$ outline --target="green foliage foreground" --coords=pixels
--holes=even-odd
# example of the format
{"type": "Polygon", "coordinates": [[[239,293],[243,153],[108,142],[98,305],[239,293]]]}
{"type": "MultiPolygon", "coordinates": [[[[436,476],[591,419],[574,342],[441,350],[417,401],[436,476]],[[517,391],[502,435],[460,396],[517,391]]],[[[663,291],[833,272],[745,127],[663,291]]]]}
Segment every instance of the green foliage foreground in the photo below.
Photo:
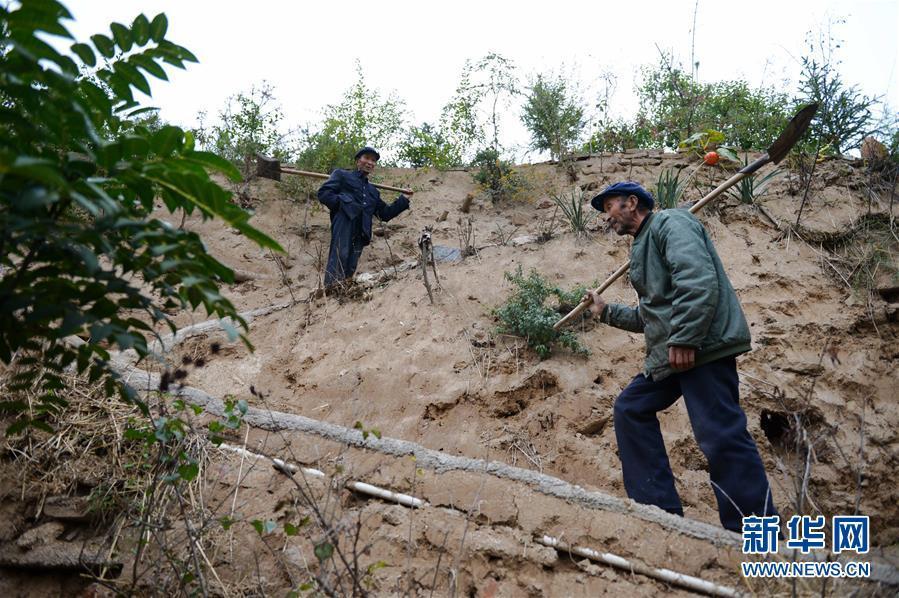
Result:
{"type": "Polygon", "coordinates": [[[231,203],[230,194],[210,179],[209,168],[237,180],[239,174],[229,162],[211,153],[195,151],[193,135],[171,125],[154,131],[128,120],[148,111],[134,100],[133,89],[150,94],[149,76],[166,80],[165,64],[181,68],[197,59],[186,49],[166,40],[167,19],[162,13],[151,20],[141,14],[128,26],[113,22],[109,35],[96,34],[86,43],[72,43],[68,53],[58,51],[40,38],[48,35],[75,42],[61,21],[72,17],[64,6],[51,0],[26,0],[14,10],[0,4],[0,258],[0,362],[15,365],[11,396],[0,402],[0,411],[19,415],[8,433],[30,425],[47,429],[46,417],[65,404],[59,396],[65,369],[71,366],[94,382],[102,380],[108,395],[118,390],[126,399],[135,400],[134,392],[118,379],[109,364],[109,349],[134,349],[142,359],[148,354],[147,338],[157,323],[165,323],[173,333],[176,327],[164,310],[203,306],[209,315],[232,318],[246,328],[230,301],[219,295],[218,284],[233,281],[233,272],[208,254],[200,238],[150,215],[158,198],[170,210],[199,211],[205,217],[218,217],[263,247],[280,249],[277,243],[247,223],[250,215],[231,203]],[[30,405],[14,398],[17,391],[34,390],[37,385],[40,399],[30,405]],[[71,342],[74,334],[88,339],[83,345],[71,342]]]}

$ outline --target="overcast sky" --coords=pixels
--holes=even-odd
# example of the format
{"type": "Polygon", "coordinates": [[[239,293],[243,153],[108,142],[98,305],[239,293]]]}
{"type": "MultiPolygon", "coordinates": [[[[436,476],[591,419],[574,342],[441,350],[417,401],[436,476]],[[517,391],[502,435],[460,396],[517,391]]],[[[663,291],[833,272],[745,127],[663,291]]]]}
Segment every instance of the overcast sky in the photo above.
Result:
{"type": "MultiPolygon", "coordinates": [[[[170,0],[118,0],[114,2],[64,0],[76,20],[71,29],[79,40],[105,30],[113,20],[128,24],[141,11],[150,18],[162,11],[169,18],[169,39],[190,49],[201,61],[184,72],[170,73],[170,83],[154,81],[151,105],[159,106],[164,120],[192,127],[200,110],[216,115],[230,95],[266,80],[273,84],[289,125],[294,126],[317,120],[324,105],[337,102],[355,78],[354,61],[360,60],[369,85],[404,99],[413,122],[436,121],[441,108],[454,91],[465,59],[478,59],[492,50],[514,61],[524,80],[535,72],[562,71],[575,79],[587,105],[594,105],[603,88],[600,76],[609,72],[617,79],[611,107],[618,114],[631,114],[635,108],[633,89],[640,65],[658,62],[660,48],[670,52],[689,69],[695,0],[604,2],[518,2],[457,0],[451,3],[401,1],[363,2],[310,2],[170,0]]],[[[846,19],[832,29],[835,37],[844,40],[837,56],[844,82],[859,85],[867,95],[883,95],[893,110],[899,107],[899,84],[896,71],[899,54],[899,0],[848,1],[844,0],[734,2],[699,0],[696,20],[695,53],[700,81],[744,78],[752,84],[774,84],[792,93],[799,71],[799,58],[807,52],[806,33],[819,31],[831,20],[846,19]]],[[[511,109],[506,116],[502,142],[523,149],[529,138],[511,109]]]]}

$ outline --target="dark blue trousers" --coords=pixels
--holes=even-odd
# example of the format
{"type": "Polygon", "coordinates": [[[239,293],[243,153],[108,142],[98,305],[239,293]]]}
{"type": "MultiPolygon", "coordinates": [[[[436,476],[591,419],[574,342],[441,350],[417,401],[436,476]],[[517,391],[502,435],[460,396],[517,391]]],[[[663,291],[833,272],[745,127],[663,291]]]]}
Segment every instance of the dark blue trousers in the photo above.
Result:
{"type": "Polygon", "coordinates": [[[331,221],[331,241],[325,275],[325,287],[353,276],[355,272],[364,247],[364,241],[358,221],[348,220],[343,213],[338,213],[331,221]]]}
{"type": "Polygon", "coordinates": [[[679,397],[683,396],[695,437],[708,462],[710,476],[718,505],[720,520],[725,529],[741,532],[743,515],[777,515],[772,502],[768,481],[755,443],[746,428],[746,417],[739,404],[738,376],[734,357],[728,357],[655,381],[648,379],[642,374],[637,375],[616,400],[614,407],[614,423],[626,492],[636,502],[655,505],[674,514],[683,515],[682,505],[674,484],[674,480],[656,414],[672,405],[679,397]]]}

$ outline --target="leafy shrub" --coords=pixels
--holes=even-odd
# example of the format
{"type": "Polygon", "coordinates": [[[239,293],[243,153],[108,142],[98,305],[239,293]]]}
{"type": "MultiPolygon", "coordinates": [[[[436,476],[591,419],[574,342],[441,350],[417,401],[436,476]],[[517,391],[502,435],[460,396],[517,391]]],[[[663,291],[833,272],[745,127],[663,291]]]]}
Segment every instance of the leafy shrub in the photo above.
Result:
{"type": "Polygon", "coordinates": [[[406,139],[399,148],[399,158],[401,162],[413,168],[419,168],[431,166],[440,169],[446,169],[462,165],[462,154],[461,149],[453,145],[444,134],[427,123],[423,123],[421,127],[412,127],[409,131],[406,139]]]}
{"type": "Polygon", "coordinates": [[[454,94],[442,109],[439,128],[439,132],[446,140],[448,147],[452,148],[453,153],[458,155],[459,163],[454,163],[453,166],[461,166],[473,159],[474,148],[484,147],[485,139],[484,129],[478,121],[478,105],[483,96],[483,90],[475,85],[472,79],[474,67],[470,61],[466,61],[458,84],[454,94]]]}
{"type": "Polygon", "coordinates": [[[513,168],[509,162],[501,159],[499,153],[496,149],[489,148],[479,151],[471,165],[478,168],[473,175],[474,179],[494,203],[512,197],[525,186],[525,182],[513,168]]]}
{"type": "Polygon", "coordinates": [[[199,210],[206,217],[217,217],[262,246],[281,250],[276,242],[248,224],[249,215],[230,202],[230,194],[210,179],[207,169],[219,171],[236,180],[241,176],[231,163],[212,153],[196,151],[192,134],[172,125],[153,131],[141,124],[124,126],[123,121],[147,112],[134,101],[132,88],[151,93],[147,75],[165,79],[164,63],[180,68],[196,59],[188,50],[165,39],[168,22],[163,13],[150,20],[141,14],[128,26],[113,22],[110,35],[92,35],[91,44],[73,43],[65,54],[40,39],[49,35],[75,41],[60,21],[72,18],[64,6],[52,0],[30,0],[13,9],[0,4],[0,90],[0,286],[0,361],[8,365],[15,361],[15,374],[0,405],[0,411],[18,415],[8,432],[30,425],[47,429],[46,417],[67,405],[57,392],[64,387],[63,374],[70,365],[92,383],[103,380],[107,396],[117,391],[129,401],[137,396],[116,374],[109,364],[111,348],[134,349],[141,358],[148,356],[147,334],[152,334],[156,323],[165,323],[173,333],[177,328],[164,309],[203,306],[208,314],[237,321],[246,328],[231,302],[218,293],[219,282],[233,282],[233,272],[209,254],[197,234],[175,228],[150,214],[158,197],[170,212],[199,210]],[[39,387],[40,396],[28,404],[15,394],[39,387]],[[75,335],[89,339],[83,343],[74,339],[75,335]]]}
{"type": "Polygon", "coordinates": [[[753,88],[741,80],[700,84],[664,56],[657,65],[644,68],[638,90],[641,110],[654,133],[655,147],[676,147],[679,141],[698,131],[709,129],[721,131],[730,142],[740,149],[766,149],[778,136],[790,118],[791,103],[787,95],[772,88],[753,88]]]}
{"type": "Polygon", "coordinates": [[[578,355],[587,355],[588,351],[570,330],[556,331],[552,326],[560,319],[560,315],[568,312],[578,303],[586,291],[584,286],[567,292],[558,287],[549,285],[536,270],[532,270],[525,278],[520,265],[515,273],[505,272],[505,278],[517,288],[506,303],[494,310],[494,314],[499,320],[498,332],[523,337],[529,346],[537,352],[541,359],[547,358],[556,346],[566,347],[578,355]],[[548,299],[554,296],[559,302],[559,307],[555,309],[545,304],[548,299]]]}
{"type": "Polygon", "coordinates": [[[632,121],[620,119],[601,124],[587,142],[582,146],[583,150],[590,153],[601,152],[623,152],[630,149],[655,147],[656,133],[649,128],[649,122],[640,114],[632,121]]]}
{"type": "Polygon", "coordinates": [[[802,79],[799,85],[799,101],[804,104],[815,102],[819,104],[819,108],[811,124],[807,137],[821,147],[829,148],[834,155],[840,155],[849,150],[858,148],[864,138],[874,130],[872,109],[877,103],[877,99],[863,95],[856,86],[846,87],[833,64],[811,57],[802,57],[802,79]]]}
{"type": "Polygon", "coordinates": [[[282,131],[283,121],[283,113],[276,100],[273,85],[264,81],[260,86],[252,86],[248,92],[240,92],[228,98],[226,105],[219,113],[219,122],[207,128],[205,124],[205,113],[200,114],[200,125],[197,131],[197,140],[201,146],[228,160],[237,166],[244,178],[253,174],[255,166],[255,155],[259,153],[276,157],[281,160],[288,159],[290,152],[287,142],[288,134],[282,131]]]}
{"type": "Polygon", "coordinates": [[[297,161],[298,166],[312,170],[329,172],[338,167],[348,167],[353,164],[353,156],[360,147],[368,145],[376,148],[382,156],[382,162],[389,165],[396,161],[403,136],[405,113],[404,103],[395,96],[382,97],[381,93],[367,84],[361,64],[356,62],[356,81],[344,93],[339,103],[324,107],[324,121],[317,130],[309,128],[302,132],[301,147],[297,161]]]}
{"type": "Polygon", "coordinates": [[[528,89],[521,119],[532,136],[532,148],[549,152],[554,159],[559,159],[567,153],[580,136],[584,126],[584,110],[570,92],[564,79],[560,77],[552,78],[538,74],[528,89]]]}

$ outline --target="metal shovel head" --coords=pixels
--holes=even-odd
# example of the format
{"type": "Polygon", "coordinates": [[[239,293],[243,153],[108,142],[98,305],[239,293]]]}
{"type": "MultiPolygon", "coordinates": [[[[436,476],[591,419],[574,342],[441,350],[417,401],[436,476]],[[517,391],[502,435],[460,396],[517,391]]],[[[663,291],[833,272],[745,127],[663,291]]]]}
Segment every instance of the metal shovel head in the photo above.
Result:
{"type": "Polygon", "coordinates": [[[258,153],[256,154],[257,162],[257,166],[256,175],[263,178],[267,178],[279,181],[281,177],[280,162],[278,159],[258,153]]]}
{"type": "Polygon", "coordinates": [[[806,131],[812,120],[818,108],[818,103],[812,103],[799,111],[791,120],[783,132],[767,150],[768,157],[771,162],[778,163],[787,155],[790,150],[806,131]]]}

